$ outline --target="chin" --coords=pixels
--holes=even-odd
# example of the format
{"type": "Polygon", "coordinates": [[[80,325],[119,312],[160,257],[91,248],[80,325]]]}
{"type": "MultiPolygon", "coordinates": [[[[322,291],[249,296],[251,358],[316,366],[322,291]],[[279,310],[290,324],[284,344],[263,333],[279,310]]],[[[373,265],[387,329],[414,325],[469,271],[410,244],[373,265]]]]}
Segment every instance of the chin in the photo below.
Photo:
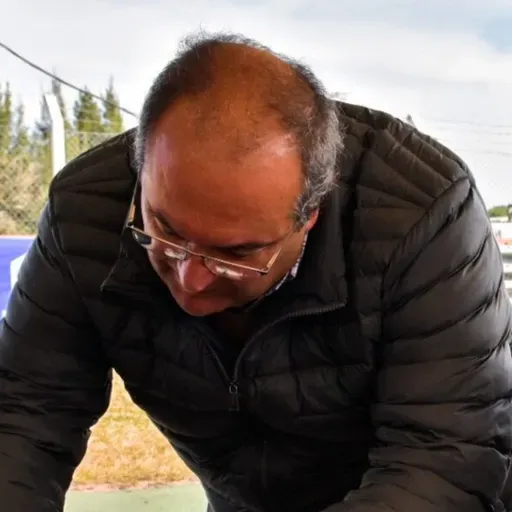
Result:
{"type": "Polygon", "coordinates": [[[196,317],[204,317],[218,313],[220,313],[228,308],[208,307],[200,304],[184,303],[177,301],[178,304],[184,312],[191,316],[196,317]]]}

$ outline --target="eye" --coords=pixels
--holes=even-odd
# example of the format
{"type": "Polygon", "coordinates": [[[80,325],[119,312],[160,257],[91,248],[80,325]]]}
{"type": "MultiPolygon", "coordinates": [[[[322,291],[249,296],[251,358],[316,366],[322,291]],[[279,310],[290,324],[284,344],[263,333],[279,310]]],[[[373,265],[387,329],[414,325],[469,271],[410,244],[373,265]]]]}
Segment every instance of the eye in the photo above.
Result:
{"type": "Polygon", "coordinates": [[[157,219],[155,221],[157,227],[161,234],[165,236],[167,238],[171,238],[174,240],[181,240],[181,238],[175,233],[173,229],[169,227],[164,225],[157,219]]]}
{"type": "Polygon", "coordinates": [[[164,228],[160,228],[161,232],[167,236],[175,238],[179,238],[179,237],[172,229],[163,227],[164,228]]]}
{"type": "Polygon", "coordinates": [[[261,252],[261,248],[249,248],[247,249],[240,249],[233,251],[229,251],[229,256],[234,259],[245,259],[255,255],[260,252],[261,252]]]}

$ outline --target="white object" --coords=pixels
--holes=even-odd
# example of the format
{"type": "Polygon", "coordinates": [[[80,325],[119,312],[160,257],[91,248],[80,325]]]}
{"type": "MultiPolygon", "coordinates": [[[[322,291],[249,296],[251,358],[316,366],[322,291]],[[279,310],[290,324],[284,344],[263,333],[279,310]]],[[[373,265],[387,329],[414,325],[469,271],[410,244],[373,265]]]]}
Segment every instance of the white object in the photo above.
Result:
{"type": "Polygon", "coordinates": [[[11,261],[10,266],[10,284],[11,290],[13,289],[17,281],[19,272],[22,264],[25,258],[27,253],[25,253],[11,261]]]}
{"type": "Polygon", "coordinates": [[[66,165],[66,138],[64,122],[56,96],[52,94],[44,94],[44,104],[51,121],[51,154],[52,172],[54,176],[66,165]]]}

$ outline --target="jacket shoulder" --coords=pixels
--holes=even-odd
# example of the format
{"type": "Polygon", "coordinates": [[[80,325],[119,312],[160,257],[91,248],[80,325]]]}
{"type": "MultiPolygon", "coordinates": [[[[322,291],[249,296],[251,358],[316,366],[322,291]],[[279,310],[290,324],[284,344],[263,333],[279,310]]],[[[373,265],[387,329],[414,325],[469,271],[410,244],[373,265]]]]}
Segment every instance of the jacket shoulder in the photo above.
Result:
{"type": "Polygon", "coordinates": [[[438,200],[456,183],[465,181],[470,188],[476,188],[473,176],[465,162],[452,150],[411,125],[386,113],[344,103],[340,108],[346,132],[346,158],[357,159],[347,165],[341,164],[341,179],[355,192],[355,215],[364,225],[365,236],[370,239],[376,237],[382,240],[402,238],[420,218],[432,209],[446,208],[448,203],[438,200]]]}
{"type": "Polygon", "coordinates": [[[347,132],[347,140],[349,144],[361,146],[361,156],[358,185],[361,190],[368,188],[394,198],[396,202],[412,208],[426,209],[454,183],[460,180],[468,179],[474,186],[474,179],[464,160],[452,150],[429,135],[420,131],[418,128],[387,113],[357,106],[344,104],[341,109],[347,132]]]}
{"type": "Polygon", "coordinates": [[[351,247],[350,256],[355,273],[361,309],[378,311],[383,276],[398,254],[406,254],[412,258],[432,238],[444,219],[455,214],[471,191],[476,192],[476,186],[473,177],[465,162],[454,152],[417,128],[386,113],[352,105],[342,104],[340,110],[345,129],[345,154],[340,163],[342,187],[349,192],[351,207],[351,247]]]}
{"type": "Polygon", "coordinates": [[[106,274],[119,255],[121,234],[136,180],[136,172],[132,166],[132,149],[134,132],[131,130],[109,140],[82,154],[67,164],[54,178],[50,187],[48,204],[51,214],[53,234],[68,262],[77,283],[89,287],[97,284],[106,274]],[[93,272],[96,279],[91,279],[93,272]]]}
{"type": "Polygon", "coordinates": [[[56,197],[63,193],[94,191],[101,193],[104,184],[134,178],[136,173],[132,166],[133,157],[132,152],[134,141],[135,131],[132,129],[109,139],[81,154],[66,164],[62,170],[56,175],[51,184],[50,191],[50,197],[56,197]]]}

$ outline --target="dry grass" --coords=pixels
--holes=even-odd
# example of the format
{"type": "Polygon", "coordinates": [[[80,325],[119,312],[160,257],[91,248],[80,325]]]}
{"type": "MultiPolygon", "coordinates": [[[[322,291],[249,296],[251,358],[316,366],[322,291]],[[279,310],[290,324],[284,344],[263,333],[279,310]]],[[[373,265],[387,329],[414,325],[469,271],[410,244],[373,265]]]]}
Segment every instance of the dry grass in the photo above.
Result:
{"type": "Polygon", "coordinates": [[[177,456],[165,438],[151,423],[144,413],[133,404],[128,396],[120,379],[116,375],[110,408],[105,415],[93,429],[87,453],[82,463],[75,473],[73,487],[78,488],[94,486],[119,487],[119,488],[169,484],[191,479],[193,475],[177,456]]]}

